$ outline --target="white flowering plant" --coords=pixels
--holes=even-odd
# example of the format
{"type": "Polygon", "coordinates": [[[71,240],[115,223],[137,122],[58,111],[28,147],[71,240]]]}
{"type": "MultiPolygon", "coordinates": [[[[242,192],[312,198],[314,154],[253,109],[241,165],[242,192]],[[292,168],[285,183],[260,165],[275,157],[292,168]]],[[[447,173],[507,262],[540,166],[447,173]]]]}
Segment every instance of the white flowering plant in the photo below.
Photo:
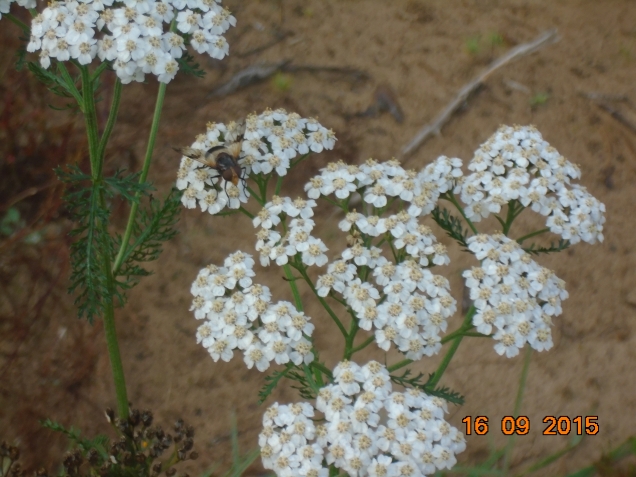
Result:
{"type": "MultiPolygon", "coordinates": [[[[34,0],[0,1],[0,17],[3,26],[9,20],[19,27],[28,41],[20,53],[17,67],[25,65],[27,53],[36,53],[40,60],[28,62],[28,69],[55,94],[65,99],[67,108],[80,112],[85,121],[89,164],[85,171],[81,164],[70,164],[55,171],[66,186],[66,204],[75,223],[72,231],[70,292],[75,294],[78,316],[92,323],[100,317],[103,321],[117,404],[117,412],[110,410],[105,414],[120,437],[106,453],[108,439],[101,437],[89,441],[55,423],[48,423],[49,428],[67,435],[79,452],[64,461],[66,475],[82,475],[79,468],[86,457],[92,465],[100,465],[98,474],[155,476],[162,472],[174,475],[174,464],[197,457],[192,449],[194,430],[180,422],[174,427],[175,436],[152,426],[152,412],[130,409],[115,324],[115,307],[125,304],[127,292],[149,273],[144,267],[147,262],[157,259],[164,243],[176,234],[181,195],[175,187],[162,200],[152,196],[152,183],[147,180],[157,136],[167,85],[179,71],[198,76],[203,74],[187,49],[218,59],[224,58],[230,49],[223,34],[237,22],[219,0],[76,0],[52,1],[39,13],[34,0]],[[125,83],[147,81],[148,74],[159,82],[154,113],[141,169],[135,172],[118,170],[110,176],[106,174],[107,149],[117,119],[125,83]],[[124,234],[114,233],[111,221],[113,207],[119,201],[130,206],[124,234]],[[29,9],[32,19],[29,26],[11,13],[12,3],[29,9]],[[175,451],[161,461],[160,456],[172,446],[175,451]],[[114,75],[114,81],[103,81],[107,75],[114,75]],[[98,100],[102,101],[102,110],[96,108],[98,100]]],[[[88,469],[87,476],[98,471],[88,469]]]]}
{"type": "MultiPolygon", "coordinates": [[[[445,420],[449,403],[462,404],[461,394],[439,384],[464,337],[491,337],[497,354],[514,358],[522,348],[544,351],[553,347],[551,325],[567,295],[564,282],[534,259],[541,254],[558,252],[581,241],[592,243],[602,240],[605,207],[579,184],[580,170],[551,147],[534,127],[503,126],[477,150],[464,171],[461,159],[441,156],[420,170],[407,170],[395,159],[383,162],[370,159],[360,164],[330,163],[304,185],[304,197],[293,198],[281,195],[285,176],[311,155],[335,147],[335,134],[315,120],[279,109],[248,116],[244,122],[210,123],[190,147],[217,158],[206,163],[184,155],[177,173],[176,188],[162,201],[150,197],[147,179],[167,84],[179,70],[200,74],[187,47],[221,60],[229,51],[223,35],[236,19],[216,0],[73,0],[52,2],[39,14],[32,0],[18,0],[17,5],[33,9],[30,28],[8,12],[12,1],[0,1],[0,14],[19,25],[30,39],[25,49],[40,56],[28,67],[57,94],[75,102],[86,123],[91,171],[85,172],[75,165],[57,172],[68,188],[67,200],[77,223],[72,258],[71,291],[76,292],[80,318],[103,318],[122,430],[145,424],[142,414],[130,412],[114,321],[114,306],[125,302],[126,292],[148,273],[141,265],[158,257],[162,242],[173,238],[180,205],[216,215],[245,214],[255,229],[254,250],[233,252],[223,262],[202,268],[191,287],[193,314],[201,323],[195,337],[215,361],[241,357],[246,366],[264,372],[277,365],[259,396],[262,403],[283,379],[292,380],[302,402],[270,405],[264,413],[259,442],[264,466],[281,476],[420,476],[451,468],[466,446],[463,434],[445,420]],[[160,82],[144,163],[139,173],[104,176],[105,152],[116,120],[124,83],[144,81],[148,73],[160,82]],[[476,265],[462,274],[472,301],[458,327],[448,331],[458,308],[448,280],[437,271],[451,262],[445,246],[436,239],[434,223],[476,259],[476,265]],[[307,287],[342,337],[342,355],[332,368],[322,359],[314,341],[315,323],[301,297],[300,286],[307,287]],[[262,267],[282,266],[292,301],[275,298],[267,285],[256,282],[256,262],[262,267]],[[316,226],[318,204],[336,210],[343,239],[332,252],[317,231],[332,229],[316,226]],[[102,74],[116,73],[108,119],[100,126],[95,105],[102,74]],[[111,202],[117,197],[131,204],[124,235],[110,233],[111,202]],[[545,217],[545,227],[519,237],[512,224],[526,210],[545,217]],[[409,367],[445,349],[444,358],[427,378],[409,367]],[[502,228],[492,233],[480,232],[476,225],[492,214],[502,228]],[[549,232],[561,238],[549,246],[528,245],[528,240],[549,232]],[[373,345],[379,358],[359,365],[355,355],[373,345]],[[240,154],[219,156],[236,143],[240,154]]],[[[177,450],[178,461],[187,459],[192,442],[177,450]]],[[[148,465],[134,475],[155,475],[148,465]]]]}
{"type": "MultiPolygon", "coordinates": [[[[168,83],[173,79],[181,67],[190,72],[199,72],[187,50],[187,45],[200,54],[206,54],[215,59],[222,59],[229,53],[229,46],[223,34],[237,22],[229,11],[220,5],[221,0],[127,0],[123,1],[107,0],[69,0],[50,2],[42,12],[34,15],[30,28],[20,24],[31,38],[25,50],[39,54],[40,75],[51,77],[45,73],[54,62],[61,73],[65,71],[64,62],[71,62],[80,68],[96,61],[102,63],[95,74],[106,68],[113,69],[123,84],[144,81],[146,74],[153,74],[161,83],[168,83]]],[[[35,0],[20,0],[18,4],[34,9],[35,0]]],[[[8,13],[10,2],[0,3],[0,13],[8,13]]],[[[69,86],[62,75],[60,85],[69,86]]],[[[14,16],[9,17],[15,22],[20,23],[14,16]]],[[[33,63],[30,69],[39,70],[33,63]]]]}
{"type": "MultiPolygon", "coordinates": [[[[235,251],[220,264],[201,269],[191,288],[194,317],[202,322],[195,336],[214,360],[230,361],[238,353],[247,367],[265,371],[278,364],[259,397],[262,403],[283,378],[293,381],[304,401],[293,404],[274,404],[265,411],[259,442],[264,466],[281,476],[325,476],[345,472],[351,476],[426,476],[454,466],[457,454],[465,449],[464,435],[443,419],[448,403],[463,403],[460,394],[438,384],[464,336],[492,337],[497,354],[514,358],[524,346],[540,352],[552,348],[551,320],[562,312],[561,302],[568,297],[563,280],[533,259],[540,254],[560,251],[580,241],[591,243],[603,240],[604,205],[573,180],[580,178],[580,170],[551,147],[534,127],[503,126],[476,151],[464,174],[461,159],[442,156],[419,171],[405,170],[395,158],[384,163],[371,159],[361,164],[330,163],[304,185],[305,196],[294,199],[280,195],[284,175],[312,150],[316,152],[333,145],[333,136],[323,131],[318,142],[312,134],[323,127],[281,110],[248,117],[238,162],[249,173],[250,183],[234,185],[220,178],[210,179],[213,170],[184,156],[176,180],[185,206],[214,214],[240,211],[248,217],[256,230],[254,251],[235,251]],[[446,247],[434,235],[434,222],[479,263],[463,273],[472,302],[459,327],[448,333],[449,322],[458,310],[447,279],[434,271],[450,263],[446,247]],[[330,370],[314,345],[314,326],[298,291],[303,281],[342,336],[343,350],[340,362],[330,370]],[[343,232],[342,248],[331,254],[317,232],[314,211],[321,203],[342,215],[337,227],[343,232]],[[256,283],[255,262],[263,267],[282,266],[294,301],[276,301],[267,285],[256,283]],[[525,209],[545,216],[545,227],[514,239],[512,224],[525,209]],[[373,344],[383,353],[395,349],[404,358],[388,365],[375,360],[359,366],[354,360],[355,354],[373,344]],[[444,359],[427,379],[407,366],[437,354],[449,343],[444,359]],[[558,243],[545,247],[526,244],[529,239],[547,233],[560,235],[558,243]],[[502,229],[492,234],[479,233],[478,223],[493,214],[502,229]],[[270,176],[279,176],[273,192],[266,187],[270,176]],[[439,205],[444,201],[454,206],[457,215],[439,205]],[[394,383],[406,391],[393,390],[394,383]]],[[[211,124],[192,147],[215,147],[234,126],[211,124]]],[[[394,359],[394,353],[380,359],[394,359]]]]}

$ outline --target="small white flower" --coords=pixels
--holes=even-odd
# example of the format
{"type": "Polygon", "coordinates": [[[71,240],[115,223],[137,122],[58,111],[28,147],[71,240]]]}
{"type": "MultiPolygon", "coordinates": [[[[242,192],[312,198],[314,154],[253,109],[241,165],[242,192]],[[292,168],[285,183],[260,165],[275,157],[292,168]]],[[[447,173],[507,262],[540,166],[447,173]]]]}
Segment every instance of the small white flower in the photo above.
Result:
{"type": "Polygon", "coordinates": [[[314,237],[310,237],[306,243],[307,247],[302,253],[302,260],[305,265],[312,266],[312,265],[321,266],[325,265],[327,263],[328,259],[324,252],[327,251],[327,248],[323,242],[319,239],[314,237]]]}

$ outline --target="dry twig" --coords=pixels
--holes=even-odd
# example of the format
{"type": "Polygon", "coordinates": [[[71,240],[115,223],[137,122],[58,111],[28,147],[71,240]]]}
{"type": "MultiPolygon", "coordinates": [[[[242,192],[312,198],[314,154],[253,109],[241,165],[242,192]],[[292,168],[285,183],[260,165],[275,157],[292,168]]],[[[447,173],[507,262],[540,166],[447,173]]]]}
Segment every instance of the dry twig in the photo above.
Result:
{"type": "Polygon", "coordinates": [[[345,67],[329,66],[311,65],[309,64],[305,65],[285,64],[281,69],[287,72],[300,72],[304,71],[311,72],[322,72],[338,74],[351,77],[355,81],[363,81],[369,79],[369,74],[364,71],[355,68],[345,67]]]}
{"type": "Polygon", "coordinates": [[[208,96],[216,96],[218,97],[228,95],[236,91],[252,84],[268,78],[278,72],[282,66],[289,62],[289,59],[281,62],[272,64],[259,64],[250,66],[238,72],[228,81],[211,92],[208,96]]]}
{"type": "Polygon", "coordinates": [[[374,117],[383,112],[388,111],[398,123],[402,123],[404,119],[404,115],[402,109],[399,104],[397,97],[393,89],[388,84],[384,84],[377,87],[374,94],[374,103],[365,110],[351,115],[345,115],[345,118],[356,117],[374,117]]]}
{"type": "Polygon", "coordinates": [[[291,64],[292,60],[285,60],[278,63],[262,64],[258,64],[250,66],[239,71],[225,83],[213,90],[208,96],[215,96],[217,97],[229,95],[252,84],[259,82],[268,78],[280,71],[289,72],[299,72],[303,71],[312,72],[323,72],[332,73],[349,76],[355,81],[367,80],[369,76],[366,72],[352,68],[346,67],[339,67],[312,65],[297,65],[291,64]]]}
{"type": "Polygon", "coordinates": [[[253,55],[261,53],[281,42],[293,34],[293,32],[289,31],[274,31],[274,38],[269,42],[265,44],[247,51],[236,54],[240,58],[244,58],[253,55]]]}
{"type": "Polygon", "coordinates": [[[636,125],[626,117],[617,109],[610,105],[607,101],[616,101],[627,102],[629,101],[626,95],[617,95],[597,93],[584,93],[583,95],[594,102],[599,107],[604,110],[613,118],[631,130],[631,131],[636,133],[636,125]]]}
{"type": "Polygon", "coordinates": [[[521,56],[529,54],[536,51],[542,47],[558,40],[556,30],[548,30],[531,42],[520,45],[512,49],[505,55],[492,63],[489,67],[461,89],[457,95],[434,120],[419,131],[416,135],[401,151],[402,156],[405,157],[411,154],[424,142],[433,134],[439,134],[442,128],[448,121],[452,115],[467,99],[492,73],[512,60],[521,56]]]}
{"type": "Polygon", "coordinates": [[[636,125],[625,117],[622,113],[608,104],[603,102],[597,102],[598,106],[602,109],[609,113],[611,117],[612,117],[630,129],[631,131],[636,133],[636,125]]]}

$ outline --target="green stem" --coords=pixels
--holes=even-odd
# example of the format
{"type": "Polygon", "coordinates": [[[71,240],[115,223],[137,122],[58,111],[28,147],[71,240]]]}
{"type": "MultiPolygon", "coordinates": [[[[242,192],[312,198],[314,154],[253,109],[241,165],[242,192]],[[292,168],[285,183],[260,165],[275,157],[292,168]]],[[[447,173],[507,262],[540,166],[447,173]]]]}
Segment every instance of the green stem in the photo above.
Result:
{"type": "Polygon", "coordinates": [[[269,180],[270,175],[268,175],[263,178],[262,179],[257,181],[257,186],[258,184],[260,194],[260,198],[259,199],[257,195],[257,200],[261,206],[264,206],[267,200],[267,187],[269,180]]]}
{"type": "MultiPolygon", "coordinates": [[[[166,83],[160,83],[156,101],[154,113],[143,166],[139,181],[140,184],[145,182],[148,174],[159,125],[163,103],[165,97],[166,83]]],[[[137,211],[139,206],[140,193],[137,193],[136,200],[132,204],[126,229],[116,258],[112,268],[114,276],[117,276],[123,263],[123,259],[126,253],[135,223],[137,211]]]]}
{"type": "MultiPolygon", "coordinates": [[[[432,388],[436,386],[439,382],[444,373],[457,350],[464,336],[463,333],[455,337],[449,349],[428,384],[432,388]]],[[[472,306],[467,313],[461,328],[469,328],[473,316],[476,310],[474,306],[472,306]]]]}
{"type": "Polygon", "coordinates": [[[430,387],[435,387],[440,380],[458,348],[464,336],[460,336],[456,337],[450,347],[443,359],[438,368],[435,372],[433,378],[429,382],[430,387]]]}
{"type": "MultiPolygon", "coordinates": [[[[532,352],[531,346],[526,345],[525,350],[523,366],[518,388],[513,411],[513,417],[516,418],[519,416],[524,395],[532,352]]],[[[505,452],[503,458],[503,469],[505,474],[507,475],[509,470],[510,460],[514,446],[515,440],[515,435],[509,436],[509,438],[505,448],[505,452]]]]}
{"type": "Polygon", "coordinates": [[[265,202],[264,197],[265,199],[265,196],[261,197],[257,194],[248,186],[246,186],[246,190],[249,192],[251,197],[254,197],[261,206],[264,206],[265,202]]]}
{"type": "Polygon", "coordinates": [[[526,208],[525,206],[518,201],[515,202],[518,204],[518,208],[515,212],[513,216],[513,220],[517,218],[526,208]]]}
{"type": "Polygon", "coordinates": [[[343,359],[346,360],[350,360],[353,353],[353,342],[358,330],[359,330],[358,319],[355,313],[350,308],[350,314],[352,318],[349,332],[345,338],[345,347],[343,359]]]}
{"type": "MultiPolygon", "coordinates": [[[[84,90],[80,93],[75,84],[75,80],[71,76],[63,62],[56,62],[56,65],[61,74],[64,79],[67,91],[72,95],[80,107],[81,110],[84,114],[86,110],[85,99],[83,96],[84,90]]],[[[89,85],[88,89],[91,93],[90,100],[94,103],[92,83],[90,81],[90,76],[88,73],[88,67],[84,66],[80,66],[80,70],[82,73],[82,85],[87,84],[89,85]]],[[[95,130],[95,134],[97,135],[97,130],[95,130]]]]}
{"type": "Polygon", "coordinates": [[[239,209],[240,213],[241,212],[249,218],[252,219],[254,219],[255,216],[250,212],[242,206],[239,209]]]}
{"type": "Polygon", "coordinates": [[[509,232],[515,217],[516,207],[517,200],[511,200],[508,205],[507,215],[505,224],[503,226],[503,234],[507,236],[509,232]]]}
{"type": "Polygon", "coordinates": [[[105,334],[115,388],[119,418],[126,419],[129,414],[129,410],[125,379],[124,371],[119,348],[115,324],[113,299],[114,289],[114,281],[109,257],[105,254],[104,259],[104,271],[107,277],[107,286],[110,296],[106,297],[104,317],[103,316],[105,334]]]}
{"type": "Polygon", "coordinates": [[[520,412],[526,385],[530,362],[532,355],[532,350],[531,346],[527,345],[525,349],[524,361],[517,394],[514,407],[513,414],[515,417],[519,416],[520,412]]]}
{"type": "Polygon", "coordinates": [[[103,163],[105,150],[107,144],[113,129],[116,121],[121,98],[122,84],[119,78],[117,78],[114,87],[110,110],[103,134],[99,142],[97,154],[100,165],[103,163]]]}
{"type": "Polygon", "coordinates": [[[299,291],[289,263],[288,263],[283,266],[285,275],[290,286],[294,297],[294,300],[297,311],[303,312],[303,306],[299,291]]]}
{"type": "Polygon", "coordinates": [[[283,181],[283,176],[279,176],[276,183],[274,195],[278,196],[280,195],[280,191],[282,187],[283,181]]]}
{"type": "MultiPolygon", "coordinates": [[[[102,171],[101,162],[98,156],[98,129],[92,84],[88,67],[81,67],[82,93],[82,108],[85,119],[87,134],[91,167],[91,174],[93,181],[102,181],[102,171]]],[[[73,84],[66,68],[62,68],[63,73],[70,85],[73,84]]]]}
{"type": "MultiPolygon", "coordinates": [[[[477,332],[466,331],[464,334],[465,337],[487,338],[492,338],[492,336],[491,335],[487,335],[477,332]]],[[[445,341],[443,340],[442,340],[443,342],[445,341]]]]}
{"type": "Polygon", "coordinates": [[[290,165],[290,169],[294,168],[296,166],[302,162],[306,159],[311,155],[311,152],[310,152],[301,156],[296,162],[292,162],[290,165]]]}
{"type": "MultiPolygon", "coordinates": [[[[472,324],[471,326],[470,322],[468,327],[463,324],[456,330],[448,334],[441,339],[441,344],[444,344],[454,339],[459,336],[471,336],[468,330],[472,329],[472,324]]],[[[484,335],[479,334],[480,337],[484,335]]]]}
{"type": "Polygon", "coordinates": [[[351,355],[363,349],[370,344],[375,341],[375,335],[371,335],[373,336],[368,337],[364,342],[357,346],[351,349],[351,355]]]}
{"type": "Polygon", "coordinates": [[[347,206],[343,205],[340,201],[335,201],[326,196],[322,195],[321,194],[321,199],[326,201],[331,204],[339,208],[345,212],[345,213],[348,212],[347,206]]]}
{"type": "Polygon", "coordinates": [[[387,368],[389,372],[392,372],[409,365],[410,364],[414,361],[410,359],[406,359],[392,365],[387,368]]]}
{"type": "Polygon", "coordinates": [[[323,297],[319,296],[315,287],[312,281],[308,275],[303,267],[295,267],[299,272],[310,287],[312,291],[317,298],[320,302],[323,307],[328,313],[345,338],[346,338],[348,334],[345,328],[342,323],[326,301],[323,297]]]}
{"type": "Polygon", "coordinates": [[[549,228],[545,228],[531,233],[517,239],[517,243],[521,244],[526,240],[533,237],[550,231],[550,229],[549,228]]]}
{"type": "MultiPolygon", "coordinates": [[[[109,64],[108,62],[104,62],[99,65],[92,74],[91,77],[91,81],[94,81],[93,82],[98,79],[101,74],[107,69],[109,64]]],[[[116,80],[119,81],[119,79],[116,80]]]]}
{"type": "Polygon", "coordinates": [[[462,208],[452,191],[450,191],[443,197],[448,200],[455,206],[462,216],[475,235],[479,234],[472,221],[469,220],[465,214],[463,207],[462,208]]]}
{"type": "Polygon", "coordinates": [[[22,22],[21,20],[9,13],[5,13],[7,14],[3,14],[3,16],[15,24],[24,31],[25,34],[28,34],[30,30],[29,26],[22,22]]]}
{"type": "Polygon", "coordinates": [[[324,374],[329,377],[330,380],[333,380],[333,376],[332,371],[327,368],[326,366],[319,362],[315,361],[313,361],[310,365],[310,366],[319,370],[324,374]]]}
{"type": "MultiPolygon", "coordinates": [[[[104,304],[104,328],[115,388],[119,416],[124,419],[128,417],[128,403],[123,366],[120,355],[115,326],[114,309],[115,282],[111,269],[110,257],[106,252],[102,258],[103,262],[102,266],[106,277],[107,296],[103,296],[104,304]]],[[[91,167],[91,174],[94,186],[103,180],[103,164],[98,155],[99,146],[98,141],[98,127],[93,93],[93,84],[87,67],[81,67],[82,93],[82,103],[86,124],[91,167]]],[[[103,234],[108,235],[108,222],[100,222],[103,234]]],[[[99,192],[99,200],[102,207],[106,207],[103,191],[99,192]]]]}

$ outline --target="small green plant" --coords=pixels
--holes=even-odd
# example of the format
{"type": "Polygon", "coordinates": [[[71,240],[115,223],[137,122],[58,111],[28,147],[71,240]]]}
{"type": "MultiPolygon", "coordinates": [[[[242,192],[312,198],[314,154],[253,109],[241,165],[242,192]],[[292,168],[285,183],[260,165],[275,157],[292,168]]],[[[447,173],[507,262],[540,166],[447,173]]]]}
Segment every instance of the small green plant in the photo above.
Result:
{"type": "Polygon", "coordinates": [[[503,36],[501,33],[497,32],[492,32],[487,35],[487,41],[490,47],[495,47],[504,45],[505,41],[503,36]]]}
{"type": "Polygon", "coordinates": [[[468,53],[472,55],[476,55],[480,51],[481,47],[481,37],[479,36],[473,36],[466,39],[465,44],[465,48],[468,53]]]}
{"type": "Polygon", "coordinates": [[[550,97],[550,94],[546,92],[540,92],[535,94],[530,98],[529,103],[530,101],[530,106],[534,108],[546,104],[550,97]]]}
{"type": "Polygon", "coordinates": [[[21,227],[21,220],[20,213],[16,207],[12,207],[7,210],[5,214],[0,221],[0,234],[7,237],[13,234],[17,229],[21,227]]]}
{"type": "Polygon", "coordinates": [[[291,88],[292,84],[292,78],[288,75],[281,72],[277,72],[272,79],[272,83],[275,89],[280,92],[286,92],[291,88]]]}
{"type": "Polygon", "coordinates": [[[498,32],[491,32],[485,35],[479,34],[469,37],[465,41],[465,49],[469,54],[474,55],[481,53],[484,49],[491,50],[496,47],[504,45],[505,43],[504,37],[498,32]]]}

